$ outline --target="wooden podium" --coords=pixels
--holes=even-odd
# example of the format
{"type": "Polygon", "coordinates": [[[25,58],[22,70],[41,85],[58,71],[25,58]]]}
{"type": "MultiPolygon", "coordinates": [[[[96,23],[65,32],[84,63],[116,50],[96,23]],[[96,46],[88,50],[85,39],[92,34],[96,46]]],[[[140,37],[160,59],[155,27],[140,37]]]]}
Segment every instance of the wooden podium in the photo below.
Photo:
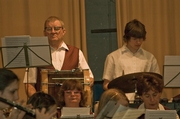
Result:
{"type": "Polygon", "coordinates": [[[88,95],[88,103],[87,101],[88,106],[92,107],[93,97],[92,99],[93,95],[92,88],[90,87],[89,82],[90,78],[89,77],[89,72],[88,68],[87,70],[78,71],[68,70],[57,71],[50,69],[42,69],[41,72],[41,83],[40,90],[51,95],[57,100],[58,100],[58,93],[63,82],[64,81],[68,79],[77,79],[81,81],[84,86],[84,90],[87,91],[88,95]]]}

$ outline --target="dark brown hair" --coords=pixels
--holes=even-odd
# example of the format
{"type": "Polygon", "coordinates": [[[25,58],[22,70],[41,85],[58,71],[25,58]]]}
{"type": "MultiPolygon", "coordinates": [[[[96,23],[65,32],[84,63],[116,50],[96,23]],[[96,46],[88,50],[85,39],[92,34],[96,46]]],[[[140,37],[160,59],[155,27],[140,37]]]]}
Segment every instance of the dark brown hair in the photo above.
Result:
{"type": "Polygon", "coordinates": [[[124,92],[118,89],[112,88],[113,89],[109,89],[104,92],[103,93],[101,96],[98,107],[97,114],[97,116],[100,112],[105,106],[108,102],[108,101],[112,100],[118,102],[119,100],[123,100],[127,102],[125,106],[129,106],[129,105],[128,101],[129,102],[127,97],[126,96],[124,92]]]}
{"type": "Polygon", "coordinates": [[[156,91],[160,93],[163,91],[163,86],[164,88],[163,82],[164,81],[160,78],[152,74],[144,74],[138,78],[137,83],[137,93],[139,96],[143,96],[141,95],[145,92],[147,92],[151,90],[156,91]]]}
{"type": "Polygon", "coordinates": [[[77,89],[79,91],[81,91],[81,100],[79,105],[80,107],[84,107],[87,106],[87,92],[84,91],[83,85],[80,80],[76,79],[68,79],[70,80],[65,80],[60,88],[60,90],[58,94],[59,96],[59,105],[61,108],[65,106],[64,95],[64,91],[68,90],[72,90],[77,89]]]}
{"type": "MultiPolygon", "coordinates": [[[[42,92],[37,92],[35,93],[28,99],[27,104],[31,104],[33,107],[33,109],[37,109],[41,110],[42,108],[46,108],[46,112],[50,110],[49,109],[53,106],[56,105],[56,100],[49,94],[42,92]]],[[[34,119],[36,118],[31,116],[27,114],[22,118],[25,119],[34,119]]]]}
{"type": "Polygon", "coordinates": [[[133,20],[127,23],[125,27],[124,34],[123,38],[126,43],[129,39],[130,40],[131,37],[139,38],[143,38],[145,41],[146,37],[146,32],[144,24],[143,24],[139,21],[136,19],[133,20]]]}
{"type": "Polygon", "coordinates": [[[10,84],[16,80],[19,81],[19,79],[16,74],[12,71],[8,69],[4,68],[0,68],[0,91],[3,92],[6,87],[10,85],[10,84]]]}

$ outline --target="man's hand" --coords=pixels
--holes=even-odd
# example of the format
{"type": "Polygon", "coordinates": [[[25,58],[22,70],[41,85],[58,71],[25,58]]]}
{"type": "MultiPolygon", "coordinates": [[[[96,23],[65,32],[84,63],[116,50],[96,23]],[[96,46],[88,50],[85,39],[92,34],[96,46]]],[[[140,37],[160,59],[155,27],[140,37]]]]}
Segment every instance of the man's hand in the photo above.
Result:
{"type": "Polygon", "coordinates": [[[36,119],[54,119],[52,118],[57,116],[56,115],[57,111],[53,112],[49,113],[51,112],[46,112],[46,109],[44,108],[42,108],[41,111],[38,109],[35,110],[36,114],[36,119]]]}

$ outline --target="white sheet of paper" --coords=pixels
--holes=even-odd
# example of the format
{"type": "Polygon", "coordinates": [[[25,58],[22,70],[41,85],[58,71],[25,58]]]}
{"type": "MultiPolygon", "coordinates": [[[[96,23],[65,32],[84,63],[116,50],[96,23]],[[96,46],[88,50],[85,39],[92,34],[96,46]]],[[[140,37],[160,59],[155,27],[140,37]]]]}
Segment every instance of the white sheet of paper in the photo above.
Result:
{"type": "Polygon", "coordinates": [[[126,112],[126,111],[130,108],[122,105],[121,104],[113,116],[113,118],[111,119],[119,119],[119,117],[123,117],[126,112]]]}
{"type": "Polygon", "coordinates": [[[165,56],[164,59],[164,65],[180,65],[180,56],[176,55],[172,55],[172,57],[170,54],[169,56],[165,56]]]}
{"type": "Polygon", "coordinates": [[[129,111],[128,109],[126,113],[123,118],[124,119],[136,119],[144,113],[146,111],[143,109],[129,109],[129,111]]]}
{"type": "Polygon", "coordinates": [[[145,115],[145,119],[176,119],[176,110],[148,110],[147,108],[145,115]]]}
{"type": "Polygon", "coordinates": [[[180,87],[180,83],[179,85],[180,79],[180,56],[165,56],[164,61],[164,68],[163,66],[164,70],[163,75],[164,82],[164,86],[167,87],[180,87]]]}
{"type": "Polygon", "coordinates": [[[61,111],[61,117],[65,117],[68,116],[66,117],[71,116],[84,115],[90,115],[90,108],[88,107],[76,107],[78,108],[74,107],[63,107],[61,111]]]}
{"type": "Polygon", "coordinates": [[[119,107],[120,103],[118,103],[115,101],[110,100],[109,102],[108,100],[108,102],[100,112],[97,116],[96,119],[101,119],[107,117],[112,118],[110,117],[114,117],[113,116],[119,107]]]}
{"type": "Polygon", "coordinates": [[[51,53],[50,48],[48,44],[48,40],[47,37],[31,37],[27,35],[23,35],[21,36],[5,36],[5,37],[1,39],[2,43],[2,50],[3,62],[3,66],[9,68],[18,68],[25,67],[42,66],[46,66],[51,64],[51,53]],[[27,47],[27,55],[26,55],[24,47],[22,46],[26,45],[27,47]],[[28,61],[30,62],[27,62],[28,61]]]}

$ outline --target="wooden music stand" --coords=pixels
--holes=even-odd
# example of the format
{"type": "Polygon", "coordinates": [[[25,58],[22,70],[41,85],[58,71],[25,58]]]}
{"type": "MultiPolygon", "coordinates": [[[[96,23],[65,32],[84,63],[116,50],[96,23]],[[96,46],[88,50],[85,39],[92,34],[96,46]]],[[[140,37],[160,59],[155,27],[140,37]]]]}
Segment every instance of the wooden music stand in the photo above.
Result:
{"type": "Polygon", "coordinates": [[[61,84],[62,86],[63,81],[67,80],[68,79],[77,79],[81,81],[84,85],[84,90],[87,91],[88,95],[88,100],[87,104],[91,107],[92,107],[92,98],[93,100],[92,95],[93,97],[91,86],[90,88],[89,77],[89,72],[88,68],[87,70],[78,71],[68,70],[57,71],[50,69],[42,69],[41,72],[41,83],[40,90],[51,95],[57,100],[58,100],[58,94],[61,84]]]}

